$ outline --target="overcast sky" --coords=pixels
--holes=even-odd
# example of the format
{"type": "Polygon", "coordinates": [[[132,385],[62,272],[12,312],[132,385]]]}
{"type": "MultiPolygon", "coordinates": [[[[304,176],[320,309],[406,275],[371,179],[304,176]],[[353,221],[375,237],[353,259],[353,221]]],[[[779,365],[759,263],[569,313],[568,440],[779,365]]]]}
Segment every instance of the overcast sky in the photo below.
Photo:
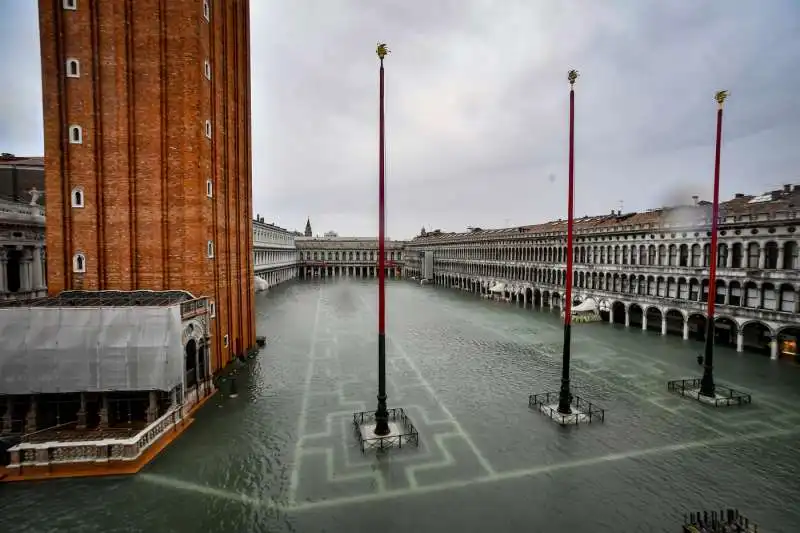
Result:
{"type": "MultiPolygon", "coordinates": [[[[580,70],[576,93],[576,215],[606,213],[623,205],[624,211],[655,207],[697,194],[711,199],[716,89],[729,89],[722,161],[722,194],[756,193],[788,183],[800,183],[800,68],[800,3],[795,0],[664,1],[410,0],[251,0],[254,208],[269,221],[291,229],[301,229],[310,215],[315,234],[334,229],[341,235],[371,236],[377,234],[377,172],[378,62],[374,52],[376,41],[387,41],[392,53],[387,59],[387,232],[391,238],[408,238],[426,229],[463,230],[468,226],[493,227],[541,222],[566,215],[568,104],[567,69],[580,70]]],[[[0,0],[0,151],[39,156],[43,150],[37,9],[35,0],[0,0]]]]}

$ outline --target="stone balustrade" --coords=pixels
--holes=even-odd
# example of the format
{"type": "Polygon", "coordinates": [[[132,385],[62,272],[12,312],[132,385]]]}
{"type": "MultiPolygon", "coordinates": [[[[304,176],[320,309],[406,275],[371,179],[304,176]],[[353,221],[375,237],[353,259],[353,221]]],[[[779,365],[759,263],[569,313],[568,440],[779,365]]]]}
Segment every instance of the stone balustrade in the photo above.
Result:
{"type": "Polygon", "coordinates": [[[109,439],[63,442],[57,441],[30,443],[23,442],[9,449],[10,459],[8,469],[22,468],[31,466],[44,467],[60,464],[93,463],[106,463],[110,461],[133,461],[139,458],[145,450],[184,419],[181,406],[171,409],[161,417],[132,437],[119,439],[109,439]]]}

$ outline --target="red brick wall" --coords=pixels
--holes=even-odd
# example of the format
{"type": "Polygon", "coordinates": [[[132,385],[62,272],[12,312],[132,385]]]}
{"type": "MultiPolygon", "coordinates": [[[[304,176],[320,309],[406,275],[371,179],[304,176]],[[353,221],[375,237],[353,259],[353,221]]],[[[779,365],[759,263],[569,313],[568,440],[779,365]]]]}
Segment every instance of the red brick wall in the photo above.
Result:
{"type": "Polygon", "coordinates": [[[211,23],[203,18],[203,0],[122,0],[111,2],[79,0],[77,11],[62,10],[62,0],[39,0],[45,127],[45,189],[48,202],[47,247],[48,287],[51,295],[72,287],[93,290],[182,289],[215,299],[216,317],[212,322],[212,366],[215,371],[232,358],[234,346],[243,351],[255,344],[253,297],[249,59],[249,8],[247,0],[212,1],[211,23]],[[83,143],[77,146],[66,142],[69,123],[83,127],[83,143]],[[64,77],[66,57],[80,59],[81,78],[64,77]],[[72,256],[79,251],[87,256],[86,274],[72,274],[72,256]],[[70,189],[82,186],[87,206],[70,208],[70,189]],[[204,59],[212,58],[212,81],[204,77],[204,59]],[[212,140],[205,138],[205,118],[213,120],[212,140]],[[214,199],[206,197],[206,179],[214,181],[214,199]],[[208,240],[214,240],[215,258],[206,258],[208,240]],[[229,347],[223,347],[223,336],[229,335],[229,347]]]}

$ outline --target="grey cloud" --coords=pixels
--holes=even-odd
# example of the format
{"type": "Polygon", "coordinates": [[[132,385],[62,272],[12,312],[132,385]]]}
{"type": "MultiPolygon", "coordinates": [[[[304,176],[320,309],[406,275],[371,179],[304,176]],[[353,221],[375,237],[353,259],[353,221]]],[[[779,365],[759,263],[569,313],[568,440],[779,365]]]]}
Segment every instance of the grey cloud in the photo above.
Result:
{"type": "MultiPolygon", "coordinates": [[[[394,238],[411,237],[424,225],[446,230],[533,223],[566,215],[568,68],[581,70],[576,97],[576,214],[607,213],[623,200],[626,210],[654,207],[692,191],[708,199],[711,186],[715,113],[714,92],[722,87],[732,92],[726,111],[722,194],[760,191],[795,179],[800,157],[795,147],[800,137],[800,108],[795,103],[800,51],[800,6],[793,0],[758,2],[563,1],[555,2],[456,0],[434,2],[370,1],[251,0],[255,211],[283,226],[301,229],[309,215],[316,231],[336,230],[341,234],[374,235],[377,230],[377,61],[373,52],[377,41],[386,41],[393,52],[387,61],[388,230],[394,238]]],[[[3,0],[18,17],[32,17],[15,32],[12,55],[9,32],[0,33],[2,57],[15,60],[24,81],[3,73],[0,81],[14,89],[14,106],[0,101],[0,144],[41,148],[40,96],[29,88],[39,86],[34,8],[19,8],[15,0],[3,0]]]]}

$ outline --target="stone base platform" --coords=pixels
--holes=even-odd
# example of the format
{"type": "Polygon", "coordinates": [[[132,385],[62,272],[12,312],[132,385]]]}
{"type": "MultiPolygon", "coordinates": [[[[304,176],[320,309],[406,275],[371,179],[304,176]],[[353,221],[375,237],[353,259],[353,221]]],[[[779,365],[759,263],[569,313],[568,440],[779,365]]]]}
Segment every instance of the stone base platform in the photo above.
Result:
{"type": "Polygon", "coordinates": [[[700,378],[672,380],[667,383],[667,387],[668,391],[693,399],[701,403],[715,407],[740,406],[746,405],[752,403],[752,398],[750,394],[739,391],[723,385],[715,384],[715,396],[708,396],[700,394],[700,378]]]}
{"type": "Polygon", "coordinates": [[[529,396],[529,407],[537,410],[561,426],[576,425],[595,422],[604,422],[605,410],[590,402],[576,395],[572,395],[571,408],[571,413],[567,414],[559,413],[558,408],[559,392],[547,392],[529,396]]]}
{"type": "Polygon", "coordinates": [[[362,454],[370,449],[383,450],[390,448],[417,447],[419,443],[419,435],[410,419],[402,408],[388,409],[390,431],[389,435],[379,436],[375,434],[376,420],[374,411],[355,413],[353,417],[355,431],[362,454]]]}

